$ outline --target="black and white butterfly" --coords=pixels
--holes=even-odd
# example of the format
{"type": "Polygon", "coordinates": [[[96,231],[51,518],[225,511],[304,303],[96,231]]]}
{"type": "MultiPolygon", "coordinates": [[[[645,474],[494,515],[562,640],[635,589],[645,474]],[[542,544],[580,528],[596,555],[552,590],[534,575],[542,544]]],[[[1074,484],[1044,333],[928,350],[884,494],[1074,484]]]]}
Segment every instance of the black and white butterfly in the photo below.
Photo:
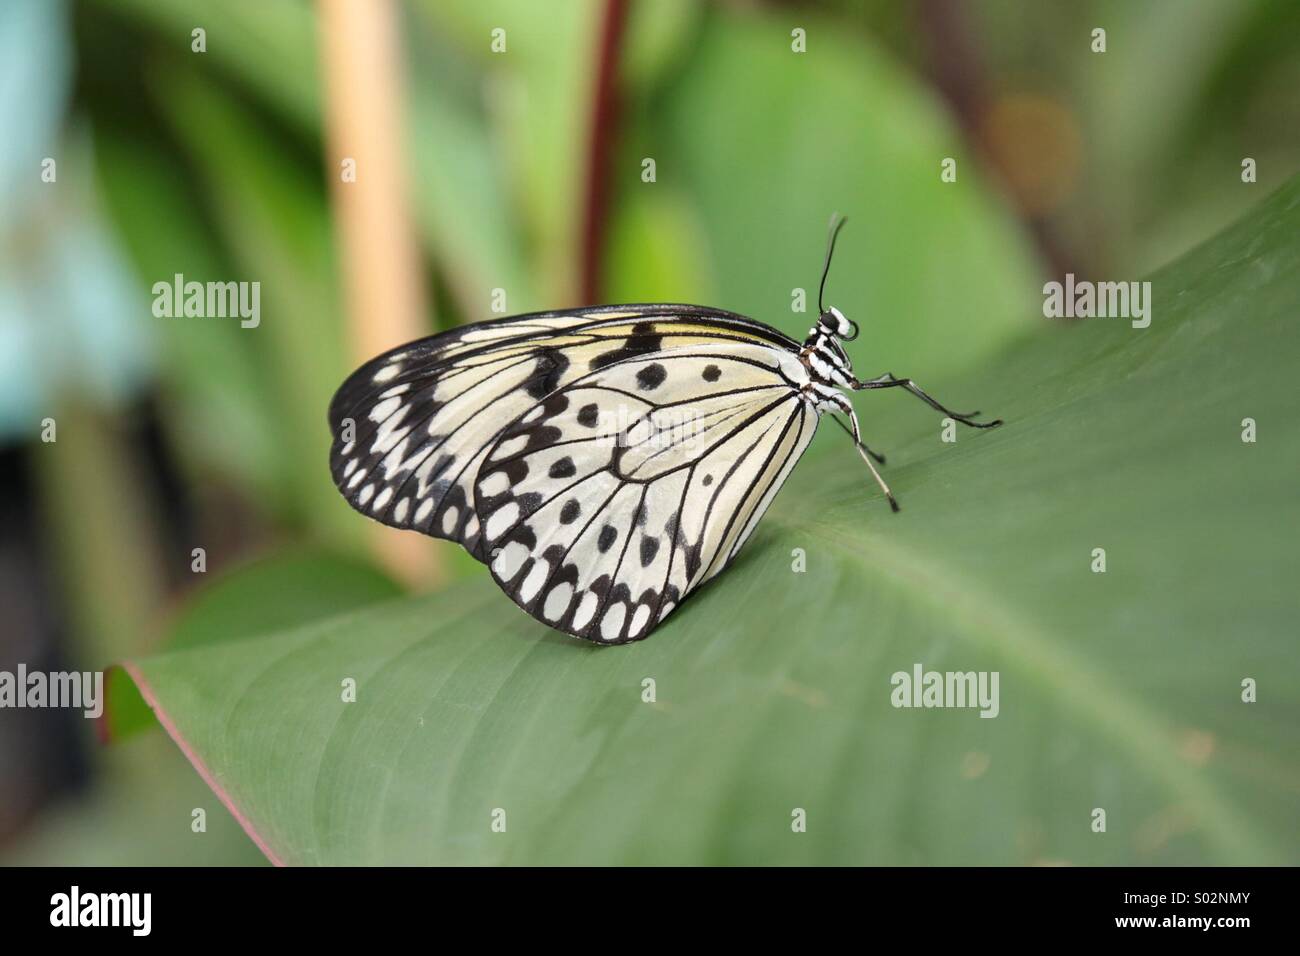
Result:
{"type": "Polygon", "coordinates": [[[580,638],[613,645],[644,638],[692,592],[726,568],[744,544],[812,438],[822,414],[842,412],[862,457],[895,511],[899,506],[870,460],[885,461],[863,444],[856,412],[842,389],[904,388],[944,414],[975,428],[995,427],[943,407],[908,379],[886,375],[860,382],[840,342],[856,338],[857,325],[820,301],[841,219],[832,229],[819,295],[819,317],[803,344],[754,319],[710,307],[664,304],[617,305],[530,314],[470,325],[401,346],[364,364],[341,385],[330,406],[332,475],[353,508],[386,524],[458,542],[487,566],[502,589],[533,618],[580,638]]]}

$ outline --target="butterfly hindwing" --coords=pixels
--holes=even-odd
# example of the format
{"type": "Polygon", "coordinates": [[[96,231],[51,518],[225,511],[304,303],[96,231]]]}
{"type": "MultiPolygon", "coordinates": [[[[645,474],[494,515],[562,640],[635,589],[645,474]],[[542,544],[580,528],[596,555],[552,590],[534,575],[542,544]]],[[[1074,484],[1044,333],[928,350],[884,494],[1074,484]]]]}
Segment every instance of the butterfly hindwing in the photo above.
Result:
{"type": "Polygon", "coordinates": [[[571,381],[531,407],[501,433],[481,464],[475,489],[475,506],[494,578],[519,605],[547,625],[603,643],[620,643],[644,637],[691,592],[723,569],[739,549],[814,433],[817,417],[799,396],[797,360],[787,352],[757,343],[715,342],[677,346],[619,360],[571,381]]]}
{"type": "Polygon", "coordinates": [[[387,524],[457,541],[482,560],[484,556],[479,518],[474,505],[473,486],[486,453],[509,425],[548,395],[592,371],[668,348],[723,342],[765,343],[765,350],[788,349],[794,344],[772,329],[738,315],[691,306],[655,305],[610,307],[529,315],[467,326],[397,348],[361,366],[339,389],[330,407],[332,475],[341,492],[357,510],[387,524]]]}

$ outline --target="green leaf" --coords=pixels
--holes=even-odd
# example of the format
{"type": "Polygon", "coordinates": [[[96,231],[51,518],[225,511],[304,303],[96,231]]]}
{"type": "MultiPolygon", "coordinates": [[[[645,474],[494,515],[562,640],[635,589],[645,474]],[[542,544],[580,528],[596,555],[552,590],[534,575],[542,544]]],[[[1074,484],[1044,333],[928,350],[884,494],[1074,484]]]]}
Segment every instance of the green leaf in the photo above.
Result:
{"type": "Polygon", "coordinates": [[[250,563],[219,578],[191,601],[169,631],[168,649],[179,649],[268,635],[301,623],[333,617],[343,612],[399,596],[403,589],[389,577],[365,560],[320,552],[282,553],[250,563]]]}
{"type": "MultiPolygon", "coordinates": [[[[163,646],[169,651],[265,636],[288,628],[396,597],[403,592],[398,584],[363,559],[313,551],[279,553],[249,563],[220,575],[191,599],[168,630],[163,646]]],[[[114,742],[155,724],[153,714],[124,669],[115,667],[107,673],[107,699],[102,736],[114,742]]]]}
{"type": "Polygon", "coordinates": [[[205,645],[138,661],[134,667],[176,733],[275,858],[292,863],[926,863],[1223,864],[1295,862],[1294,781],[1300,773],[1293,553],[1300,434],[1294,427],[1295,316],[1300,305],[1300,181],[1294,181],[1240,224],[1153,276],[1153,323],[1145,330],[1113,318],[1045,328],[966,374],[922,383],[947,402],[1005,416],[1007,426],[942,443],[937,415],[897,391],[857,396],[904,511],[892,516],[839,432],[826,428],[736,565],[684,605],[649,641],[614,649],[585,645],[536,625],[482,578],[435,596],[389,603],[261,639],[205,645]],[[919,663],[931,670],[999,672],[999,715],[982,720],[973,709],[894,709],[890,677],[919,663]],[[1258,703],[1241,701],[1243,678],[1258,680],[1258,703]],[[1091,572],[1093,548],[1107,549],[1107,572],[1091,572]],[[1243,443],[1241,421],[1257,421],[1259,441],[1243,443]],[[791,832],[794,809],[807,811],[807,833],[791,832]],[[1106,810],[1107,832],[1092,833],[1093,809],[1106,810]],[[807,572],[791,571],[794,548],[805,549],[807,572]],[[345,679],[356,680],[356,703],[341,702],[345,679]],[[644,680],[655,680],[656,702],[642,702],[644,680]],[[505,810],[506,832],[491,829],[496,809],[505,810]]]}

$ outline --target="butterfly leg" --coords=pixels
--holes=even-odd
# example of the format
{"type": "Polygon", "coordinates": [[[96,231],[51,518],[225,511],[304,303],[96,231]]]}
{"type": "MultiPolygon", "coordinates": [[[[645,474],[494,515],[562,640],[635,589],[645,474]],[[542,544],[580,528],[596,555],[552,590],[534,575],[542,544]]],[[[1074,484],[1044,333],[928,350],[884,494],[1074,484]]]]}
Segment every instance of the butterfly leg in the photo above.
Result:
{"type": "Polygon", "coordinates": [[[886,373],[872,380],[856,382],[852,387],[856,390],[864,390],[897,387],[902,387],[941,413],[971,427],[980,428],[991,428],[1003,424],[1001,418],[985,424],[971,420],[980,412],[960,413],[948,409],[925,392],[910,379],[904,378],[897,378],[891,373],[886,373]]]}
{"type": "MultiPolygon", "coordinates": [[[[875,452],[863,443],[858,442],[859,446],[879,464],[882,466],[886,464],[886,457],[882,454],[875,452]]],[[[853,433],[850,428],[846,425],[838,418],[832,417],[832,420],[851,437],[853,433]]]]}
{"type": "Polygon", "coordinates": [[[899,512],[900,507],[892,492],[875,467],[872,461],[873,455],[861,440],[860,426],[854,408],[847,398],[841,396],[842,402],[836,404],[849,415],[852,428],[851,433],[858,451],[887,499],[893,512],[899,512]]]}

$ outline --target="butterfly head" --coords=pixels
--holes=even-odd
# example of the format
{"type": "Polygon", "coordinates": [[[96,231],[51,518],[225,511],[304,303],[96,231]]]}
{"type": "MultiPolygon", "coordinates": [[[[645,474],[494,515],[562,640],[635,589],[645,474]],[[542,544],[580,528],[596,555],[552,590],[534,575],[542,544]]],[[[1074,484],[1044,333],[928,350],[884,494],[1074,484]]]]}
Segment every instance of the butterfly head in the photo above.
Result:
{"type": "Polygon", "coordinates": [[[848,341],[856,340],[859,331],[856,323],[846,317],[836,308],[832,306],[822,312],[818,320],[817,330],[828,336],[848,341]]]}
{"type": "Polygon", "coordinates": [[[816,324],[810,329],[801,354],[815,378],[832,385],[850,385],[854,380],[851,363],[839,341],[853,341],[858,336],[858,325],[833,306],[828,308],[823,305],[823,295],[837,236],[845,221],[844,217],[837,215],[832,217],[825,261],[818,291],[819,316],[816,324]]]}

